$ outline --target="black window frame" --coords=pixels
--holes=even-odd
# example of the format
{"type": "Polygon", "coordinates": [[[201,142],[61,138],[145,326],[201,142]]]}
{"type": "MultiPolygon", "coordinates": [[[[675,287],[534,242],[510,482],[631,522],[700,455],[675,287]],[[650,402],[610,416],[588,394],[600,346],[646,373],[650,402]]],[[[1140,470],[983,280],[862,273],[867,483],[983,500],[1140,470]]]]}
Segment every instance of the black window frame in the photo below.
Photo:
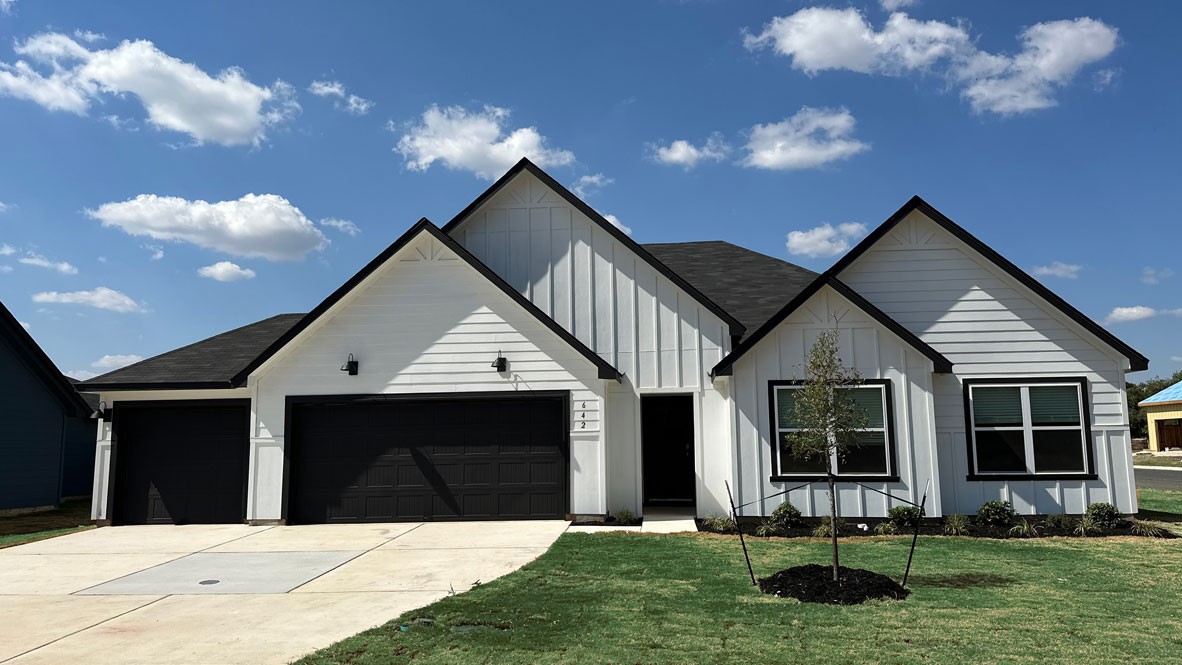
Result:
{"type": "MultiPolygon", "coordinates": [[[[888,470],[886,474],[835,474],[837,480],[852,481],[899,482],[895,410],[892,379],[866,379],[850,386],[867,385],[881,386],[885,397],[884,427],[886,435],[888,470]]],[[[769,436],[772,472],[770,482],[794,482],[816,481],[828,479],[826,474],[806,473],[782,473],[780,466],[780,448],[777,397],[777,389],[787,386],[801,386],[808,382],[801,380],[769,380],[768,385],[769,436]]]]}
{"type": "Polygon", "coordinates": [[[1092,434],[1091,415],[1091,394],[1089,380],[1084,376],[1042,377],[1013,377],[963,378],[962,385],[965,430],[967,481],[1047,480],[1094,480],[1098,478],[1095,463],[1095,442],[1092,434]],[[1026,472],[1004,473],[978,473],[975,463],[975,425],[973,419],[971,392],[972,386],[1001,386],[1032,387],[1049,384],[1076,384],[1080,390],[1081,419],[1085,469],[1081,472],[1062,472],[1032,473],[1026,472]]]}

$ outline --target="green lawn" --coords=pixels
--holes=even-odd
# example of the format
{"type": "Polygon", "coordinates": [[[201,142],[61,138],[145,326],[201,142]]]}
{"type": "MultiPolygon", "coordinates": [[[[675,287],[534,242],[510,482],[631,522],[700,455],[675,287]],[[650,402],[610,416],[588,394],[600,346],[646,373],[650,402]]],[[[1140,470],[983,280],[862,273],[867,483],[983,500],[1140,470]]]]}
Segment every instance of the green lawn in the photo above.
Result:
{"type": "Polygon", "coordinates": [[[1139,512],[1138,516],[1143,519],[1158,520],[1168,522],[1182,523],[1182,491],[1178,491],[1144,488],[1140,488],[1138,492],[1139,512]]]}
{"type": "MultiPolygon", "coordinates": [[[[301,665],[407,663],[850,663],[1110,662],[1145,663],[1179,662],[1182,652],[1182,540],[1118,538],[1015,540],[921,538],[916,555],[910,599],[847,607],[803,604],[762,595],[750,585],[737,538],[706,535],[567,534],[538,560],[509,576],[418,610],[304,658],[301,665]],[[420,616],[435,620],[432,626],[413,622],[420,616]]],[[[827,562],[825,541],[754,539],[750,544],[757,575],[808,562],[827,562]]],[[[843,565],[875,569],[897,578],[904,570],[909,538],[862,538],[842,546],[843,565]]]]}
{"type": "Polygon", "coordinates": [[[1135,466],[1149,466],[1172,467],[1182,467],[1182,457],[1158,457],[1143,455],[1133,457],[1135,466]]]}
{"type": "Polygon", "coordinates": [[[90,502],[86,500],[66,502],[56,510],[0,518],[0,549],[90,528],[94,528],[90,519],[90,502]]]}

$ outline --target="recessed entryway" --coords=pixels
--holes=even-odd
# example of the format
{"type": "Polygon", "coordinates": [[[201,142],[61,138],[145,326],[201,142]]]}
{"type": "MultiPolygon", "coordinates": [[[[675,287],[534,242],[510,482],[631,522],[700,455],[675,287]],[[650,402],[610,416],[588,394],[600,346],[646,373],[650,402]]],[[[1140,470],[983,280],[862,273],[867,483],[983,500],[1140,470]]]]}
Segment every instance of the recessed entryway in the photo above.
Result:
{"type": "Polygon", "coordinates": [[[693,395],[643,395],[641,399],[641,429],[643,480],[643,501],[646,506],[693,506],[696,498],[696,478],[694,458],[694,444],[695,440],[693,395]]]}

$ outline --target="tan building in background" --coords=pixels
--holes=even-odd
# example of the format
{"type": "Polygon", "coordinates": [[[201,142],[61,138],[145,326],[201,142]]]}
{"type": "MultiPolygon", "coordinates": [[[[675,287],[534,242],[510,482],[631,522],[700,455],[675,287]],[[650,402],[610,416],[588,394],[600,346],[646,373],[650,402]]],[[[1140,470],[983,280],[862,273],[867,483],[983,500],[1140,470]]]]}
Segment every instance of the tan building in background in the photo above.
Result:
{"type": "Polygon", "coordinates": [[[1182,450],[1182,382],[1179,382],[1151,396],[1138,404],[1146,416],[1150,450],[1156,452],[1173,448],[1182,450]]]}

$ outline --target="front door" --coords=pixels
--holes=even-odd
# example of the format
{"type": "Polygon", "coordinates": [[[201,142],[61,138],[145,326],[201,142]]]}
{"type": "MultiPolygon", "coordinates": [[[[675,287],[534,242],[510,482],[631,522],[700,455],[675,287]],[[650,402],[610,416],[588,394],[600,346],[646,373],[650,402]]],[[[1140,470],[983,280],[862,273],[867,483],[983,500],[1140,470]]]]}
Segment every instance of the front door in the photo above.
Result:
{"type": "Polygon", "coordinates": [[[649,395],[641,397],[642,445],[644,505],[695,505],[696,480],[694,457],[694,408],[692,395],[649,395]]]}

